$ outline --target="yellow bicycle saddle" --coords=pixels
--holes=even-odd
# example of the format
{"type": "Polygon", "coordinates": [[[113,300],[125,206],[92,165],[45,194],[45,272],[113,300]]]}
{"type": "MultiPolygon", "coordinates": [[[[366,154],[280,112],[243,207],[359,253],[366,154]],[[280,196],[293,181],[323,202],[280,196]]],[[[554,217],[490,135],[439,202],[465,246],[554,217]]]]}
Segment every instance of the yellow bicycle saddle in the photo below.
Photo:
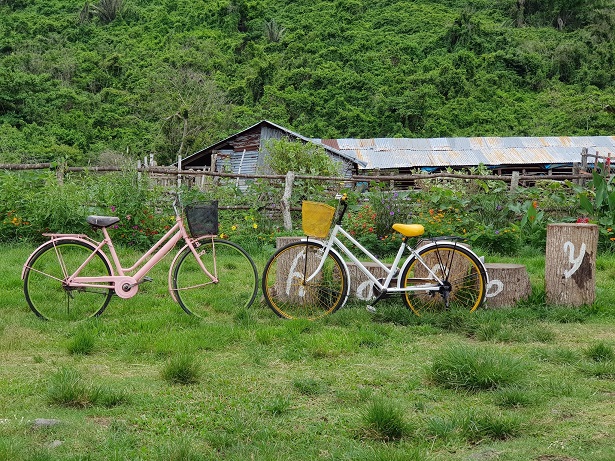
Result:
{"type": "Polygon", "coordinates": [[[403,224],[397,223],[393,224],[392,228],[396,231],[407,237],[416,237],[422,235],[424,232],[424,226],[420,224],[403,224]]]}

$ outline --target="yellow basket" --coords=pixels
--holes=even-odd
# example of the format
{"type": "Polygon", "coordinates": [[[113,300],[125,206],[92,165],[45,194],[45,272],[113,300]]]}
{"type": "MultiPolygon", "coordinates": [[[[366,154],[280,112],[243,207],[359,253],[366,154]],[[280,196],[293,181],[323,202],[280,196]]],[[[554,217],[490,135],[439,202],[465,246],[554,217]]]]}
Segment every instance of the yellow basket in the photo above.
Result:
{"type": "Polygon", "coordinates": [[[302,201],[302,228],[305,235],[318,238],[324,238],[328,235],[335,213],[335,208],[323,203],[308,201],[302,201]]]}

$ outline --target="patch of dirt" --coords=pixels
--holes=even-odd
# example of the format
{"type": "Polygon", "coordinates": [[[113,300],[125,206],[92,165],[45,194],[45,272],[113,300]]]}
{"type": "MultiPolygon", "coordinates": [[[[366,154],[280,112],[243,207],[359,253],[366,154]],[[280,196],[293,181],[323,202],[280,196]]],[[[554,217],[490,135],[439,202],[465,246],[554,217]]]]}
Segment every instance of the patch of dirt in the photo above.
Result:
{"type": "Polygon", "coordinates": [[[111,425],[112,421],[112,418],[106,417],[89,417],[88,420],[102,427],[107,428],[111,425]]]}

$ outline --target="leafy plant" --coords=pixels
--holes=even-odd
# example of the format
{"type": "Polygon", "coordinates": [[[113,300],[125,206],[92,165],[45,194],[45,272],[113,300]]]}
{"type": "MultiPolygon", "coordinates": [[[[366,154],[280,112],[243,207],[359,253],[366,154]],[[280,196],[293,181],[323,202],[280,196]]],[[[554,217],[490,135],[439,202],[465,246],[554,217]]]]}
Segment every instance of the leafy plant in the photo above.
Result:
{"type": "Polygon", "coordinates": [[[272,139],[267,142],[266,147],[266,165],[279,174],[286,174],[289,170],[299,174],[327,176],[336,176],[340,174],[340,165],[327,155],[324,148],[312,143],[306,143],[299,141],[294,141],[284,138],[282,139],[272,139]]]}
{"type": "Polygon", "coordinates": [[[613,178],[607,178],[598,171],[594,170],[592,174],[592,189],[583,191],[578,194],[578,197],[581,209],[594,219],[599,226],[600,236],[603,244],[610,241],[615,240],[615,232],[612,231],[615,227],[615,187],[613,178]]]}

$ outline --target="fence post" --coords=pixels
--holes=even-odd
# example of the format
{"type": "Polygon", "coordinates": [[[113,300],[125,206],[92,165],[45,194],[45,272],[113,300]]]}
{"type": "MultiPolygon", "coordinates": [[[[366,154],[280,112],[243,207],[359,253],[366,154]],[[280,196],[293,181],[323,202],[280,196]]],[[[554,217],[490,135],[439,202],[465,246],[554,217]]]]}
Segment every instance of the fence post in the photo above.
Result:
{"type": "Polygon", "coordinates": [[[66,170],[66,163],[63,161],[59,161],[56,167],[56,179],[59,185],[62,185],[64,182],[64,178],[66,170]]]}
{"type": "Polygon", "coordinates": [[[518,188],[519,182],[519,171],[513,171],[512,174],[510,187],[510,191],[514,191],[518,188]]]}
{"type": "Polygon", "coordinates": [[[295,174],[294,172],[290,171],[286,174],[285,182],[285,186],[283,196],[281,201],[281,205],[284,227],[288,231],[292,230],[292,220],[290,210],[290,201],[295,174]]]}

